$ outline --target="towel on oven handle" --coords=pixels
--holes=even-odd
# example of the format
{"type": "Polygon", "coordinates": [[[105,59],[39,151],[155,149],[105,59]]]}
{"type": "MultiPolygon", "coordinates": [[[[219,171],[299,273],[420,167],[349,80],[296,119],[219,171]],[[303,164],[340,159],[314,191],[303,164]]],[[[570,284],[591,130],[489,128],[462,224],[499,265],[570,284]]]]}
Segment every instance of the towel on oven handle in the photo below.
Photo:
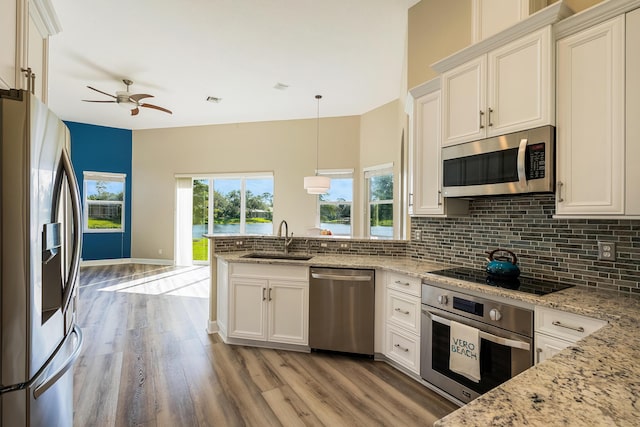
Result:
{"type": "Polygon", "coordinates": [[[480,343],[479,330],[475,328],[454,321],[450,321],[450,352],[449,369],[454,372],[464,376],[469,379],[477,383],[481,380],[480,369],[480,343]]]}

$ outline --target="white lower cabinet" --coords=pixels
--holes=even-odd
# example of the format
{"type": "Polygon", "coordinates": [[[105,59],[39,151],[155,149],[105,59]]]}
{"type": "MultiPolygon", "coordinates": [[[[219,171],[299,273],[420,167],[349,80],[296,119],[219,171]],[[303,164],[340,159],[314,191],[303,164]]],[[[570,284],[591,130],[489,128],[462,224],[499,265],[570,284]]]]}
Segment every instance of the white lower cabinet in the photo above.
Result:
{"type": "Polygon", "coordinates": [[[231,263],[229,267],[228,296],[228,322],[227,337],[277,343],[303,345],[308,345],[308,314],[309,302],[308,267],[266,265],[239,263],[231,263]]]}
{"type": "Polygon", "coordinates": [[[420,366],[420,309],[421,305],[420,294],[420,279],[396,273],[386,273],[385,278],[385,338],[384,353],[387,358],[401,365],[414,373],[419,374],[420,366]]]}
{"type": "Polygon", "coordinates": [[[410,333],[403,329],[387,323],[385,356],[390,359],[404,366],[414,373],[419,373],[420,367],[420,339],[419,335],[410,333]]]}
{"type": "Polygon", "coordinates": [[[535,307],[535,333],[536,363],[539,363],[553,356],[565,348],[584,338],[606,325],[606,321],[601,320],[561,311],[544,307],[535,307]]]}

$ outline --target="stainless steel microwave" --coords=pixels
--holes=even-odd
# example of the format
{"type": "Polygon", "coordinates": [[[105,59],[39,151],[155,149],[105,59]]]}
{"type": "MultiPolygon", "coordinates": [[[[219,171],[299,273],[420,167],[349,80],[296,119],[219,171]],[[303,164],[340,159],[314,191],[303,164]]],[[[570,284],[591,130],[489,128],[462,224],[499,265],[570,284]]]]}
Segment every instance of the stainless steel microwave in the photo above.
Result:
{"type": "Polygon", "coordinates": [[[442,148],[442,190],[444,197],[458,197],[547,192],[554,192],[555,142],[555,128],[551,126],[544,126],[528,130],[442,148]]]}

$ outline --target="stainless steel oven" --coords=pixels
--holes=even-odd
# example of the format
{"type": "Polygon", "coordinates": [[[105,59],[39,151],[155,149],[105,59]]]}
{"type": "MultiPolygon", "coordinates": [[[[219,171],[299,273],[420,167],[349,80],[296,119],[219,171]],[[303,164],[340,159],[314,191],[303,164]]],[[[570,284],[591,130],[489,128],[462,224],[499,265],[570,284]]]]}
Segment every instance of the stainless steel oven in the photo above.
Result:
{"type": "Polygon", "coordinates": [[[421,335],[421,377],[453,397],[466,403],[506,381],[533,365],[533,311],[528,309],[434,286],[425,279],[422,284],[421,335]],[[480,381],[475,382],[449,369],[450,349],[450,324],[451,320],[479,329],[480,347],[480,381]]]}

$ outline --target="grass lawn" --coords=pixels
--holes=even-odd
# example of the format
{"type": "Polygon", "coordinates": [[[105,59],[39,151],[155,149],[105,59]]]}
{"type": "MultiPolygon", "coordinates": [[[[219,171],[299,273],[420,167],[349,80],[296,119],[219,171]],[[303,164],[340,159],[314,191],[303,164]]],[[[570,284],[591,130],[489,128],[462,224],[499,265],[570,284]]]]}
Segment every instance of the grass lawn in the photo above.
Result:
{"type": "Polygon", "coordinates": [[[101,219],[88,218],[88,229],[121,229],[121,224],[120,220],[116,221],[101,219]]]}
{"type": "Polygon", "coordinates": [[[200,239],[192,239],[193,245],[193,260],[204,261],[208,259],[208,238],[202,238],[200,239]]]}

